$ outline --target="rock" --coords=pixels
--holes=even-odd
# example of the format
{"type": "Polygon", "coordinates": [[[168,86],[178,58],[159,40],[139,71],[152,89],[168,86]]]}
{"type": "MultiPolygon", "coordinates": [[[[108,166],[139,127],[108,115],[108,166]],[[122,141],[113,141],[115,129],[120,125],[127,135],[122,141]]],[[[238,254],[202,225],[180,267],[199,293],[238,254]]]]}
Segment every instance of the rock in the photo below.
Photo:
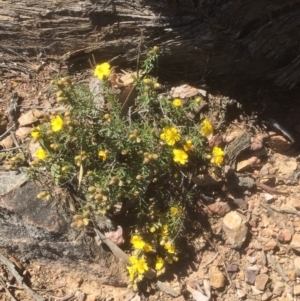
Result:
{"type": "Polygon", "coordinates": [[[248,284],[253,285],[255,281],[256,277],[257,276],[259,272],[259,268],[256,266],[251,266],[246,268],[245,277],[245,282],[248,284]]]}
{"type": "Polygon", "coordinates": [[[236,167],[237,172],[240,172],[246,170],[250,168],[258,165],[259,163],[260,165],[260,159],[256,157],[252,157],[246,160],[241,161],[237,163],[237,169],[236,167]]]}
{"type": "Polygon", "coordinates": [[[104,232],[104,235],[113,242],[117,245],[120,245],[124,243],[123,232],[123,230],[121,226],[118,226],[116,231],[104,232]]]}
{"type": "Polygon", "coordinates": [[[254,295],[259,295],[265,293],[262,291],[258,290],[255,286],[251,286],[253,296],[254,295]]]}
{"type": "Polygon", "coordinates": [[[93,275],[103,279],[100,281],[113,281],[118,285],[123,285],[127,286],[127,276],[123,266],[115,259],[114,255],[97,246],[94,238],[90,237],[79,230],[74,229],[70,226],[72,218],[58,203],[66,202],[65,197],[65,193],[61,193],[57,200],[53,199],[49,201],[36,198],[37,194],[42,191],[42,187],[37,186],[32,182],[23,183],[27,179],[21,172],[19,175],[13,172],[0,173],[0,247],[9,250],[10,253],[14,253],[25,261],[37,260],[40,264],[58,267],[62,267],[66,273],[70,273],[76,270],[84,280],[89,275],[93,275]],[[108,266],[104,268],[106,262],[108,266]],[[8,177],[11,173],[12,177],[8,177]],[[109,274],[113,271],[113,275],[109,274]]]}
{"type": "Polygon", "coordinates": [[[286,229],[285,229],[281,231],[280,231],[277,237],[278,241],[282,243],[288,243],[290,242],[292,238],[292,234],[290,230],[286,229]]]}
{"type": "Polygon", "coordinates": [[[208,205],[208,209],[209,208],[211,212],[220,216],[224,216],[226,213],[230,212],[231,208],[229,207],[228,203],[224,202],[216,202],[216,203],[208,205]]]}
{"type": "Polygon", "coordinates": [[[299,276],[300,278],[300,257],[296,257],[294,260],[295,272],[298,278],[299,276]]]}
{"type": "Polygon", "coordinates": [[[13,147],[14,143],[13,139],[12,139],[11,135],[9,135],[0,141],[0,145],[5,149],[8,149],[13,147]]]}
{"type": "Polygon", "coordinates": [[[235,211],[234,211],[227,213],[225,217],[223,219],[223,230],[224,230],[227,241],[231,246],[233,248],[240,248],[244,242],[245,241],[248,230],[247,226],[245,225],[246,221],[246,220],[245,216],[235,211]]]}
{"type": "Polygon", "coordinates": [[[274,250],[276,248],[277,244],[277,242],[275,240],[272,240],[268,241],[264,246],[263,244],[263,248],[265,251],[274,250]]]}
{"type": "Polygon", "coordinates": [[[233,200],[234,204],[238,206],[240,209],[247,210],[248,208],[248,202],[241,198],[234,198],[233,200]]]}
{"type": "Polygon", "coordinates": [[[277,296],[281,296],[285,289],[285,284],[281,282],[276,282],[273,289],[273,294],[277,296]]]}
{"type": "Polygon", "coordinates": [[[238,266],[233,264],[229,264],[225,266],[227,267],[226,268],[227,272],[229,272],[234,273],[238,271],[238,266]]]}
{"type": "Polygon", "coordinates": [[[244,290],[240,290],[238,289],[236,293],[238,297],[238,298],[242,299],[246,297],[247,295],[246,291],[244,290]]]}
{"type": "Polygon", "coordinates": [[[225,286],[226,279],[224,275],[216,266],[212,266],[209,270],[209,277],[210,285],[215,288],[221,288],[225,286]]]}
{"type": "Polygon", "coordinates": [[[270,292],[266,292],[262,295],[261,300],[264,301],[269,300],[272,296],[273,294],[270,292]]]}
{"type": "Polygon", "coordinates": [[[170,92],[170,93],[173,98],[178,98],[176,97],[183,98],[189,98],[195,96],[199,94],[198,89],[187,84],[183,84],[183,85],[175,87],[172,88],[170,92]]]}
{"type": "Polygon", "coordinates": [[[264,274],[260,274],[256,277],[255,282],[255,286],[258,290],[262,291],[264,290],[267,283],[269,279],[268,275],[264,274]]]}
{"type": "Polygon", "coordinates": [[[294,286],[294,294],[295,296],[299,296],[300,294],[300,284],[298,284],[294,286]]]}
{"type": "Polygon", "coordinates": [[[274,199],[274,195],[268,193],[264,193],[264,197],[267,203],[271,203],[274,199]]]}
{"type": "Polygon", "coordinates": [[[251,140],[251,144],[250,149],[253,151],[257,151],[261,149],[262,149],[263,145],[263,140],[261,136],[255,136],[257,137],[252,137],[251,140]]]}
{"type": "Polygon", "coordinates": [[[290,245],[295,251],[300,252],[300,234],[296,233],[295,233],[292,238],[292,240],[290,244],[290,245]]]}
{"type": "Polygon", "coordinates": [[[20,139],[21,140],[23,140],[28,137],[28,136],[31,132],[32,131],[32,127],[20,127],[22,128],[18,128],[16,132],[16,137],[20,139]]]}
{"type": "Polygon", "coordinates": [[[277,136],[270,136],[270,146],[273,151],[280,153],[285,151],[291,146],[291,142],[289,141],[284,137],[280,135],[275,135],[277,136]]]}
{"type": "Polygon", "coordinates": [[[36,122],[37,120],[38,122],[38,117],[35,116],[34,113],[35,110],[31,110],[22,115],[21,116],[18,120],[20,126],[23,126],[30,125],[36,122]]]}

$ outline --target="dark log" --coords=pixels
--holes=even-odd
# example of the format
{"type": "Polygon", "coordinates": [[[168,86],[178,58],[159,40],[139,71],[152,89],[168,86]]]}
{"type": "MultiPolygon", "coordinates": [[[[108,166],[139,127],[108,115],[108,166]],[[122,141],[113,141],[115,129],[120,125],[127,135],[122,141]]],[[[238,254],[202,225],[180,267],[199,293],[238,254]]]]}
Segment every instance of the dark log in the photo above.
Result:
{"type": "Polygon", "coordinates": [[[227,78],[235,78],[250,83],[256,81],[267,81],[275,85],[281,85],[289,88],[299,84],[300,65],[299,44],[300,0],[264,0],[258,1],[242,0],[176,0],[88,0],[84,1],[64,0],[46,0],[41,2],[36,0],[16,1],[0,0],[0,33],[1,41],[0,72],[13,67],[27,68],[29,73],[35,71],[42,60],[60,59],[72,66],[85,68],[89,59],[94,55],[97,62],[112,60],[112,65],[120,65],[124,67],[125,63],[135,63],[137,55],[137,47],[141,38],[143,39],[142,50],[145,51],[156,44],[163,52],[159,62],[159,72],[166,78],[200,81],[204,79],[227,78]],[[14,67],[11,62],[17,63],[14,67]]]}

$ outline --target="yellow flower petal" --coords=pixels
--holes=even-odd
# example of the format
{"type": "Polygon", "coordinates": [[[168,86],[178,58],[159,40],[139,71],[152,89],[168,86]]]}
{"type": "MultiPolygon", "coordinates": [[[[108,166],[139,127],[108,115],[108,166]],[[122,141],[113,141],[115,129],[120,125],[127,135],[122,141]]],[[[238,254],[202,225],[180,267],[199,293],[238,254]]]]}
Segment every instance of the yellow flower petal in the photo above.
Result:
{"type": "Polygon", "coordinates": [[[204,120],[201,125],[200,127],[200,131],[203,136],[205,137],[210,136],[213,132],[213,128],[209,120],[208,119],[204,119],[204,120]]]}
{"type": "Polygon", "coordinates": [[[109,76],[111,71],[110,70],[110,64],[106,62],[102,64],[96,66],[94,73],[94,76],[97,77],[102,80],[104,77],[108,77],[109,76]]]}
{"type": "Polygon", "coordinates": [[[163,128],[163,132],[160,136],[160,139],[166,141],[167,144],[171,146],[172,146],[178,141],[179,141],[181,137],[178,131],[175,127],[165,127],[163,128]]]}
{"type": "Polygon", "coordinates": [[[131,242],[135,249],[143,249],[146,244],[139,236],[135,235],[134,235],[131,240],[131,242]]]}
{"type": "Polygon", "coordinates": [[[187,140],[184,145],[183,147],[185,151],[191,151],[195,148],[194,147],[191,140],[187,140]]]}
{"type": "Polygon", "coordinates": [[[31,136],[35,139],[37,139],[41,138],[41,136],[40,127],[39,126],[35,127],[31,132],[31,136]]]}
{"type": "Polygon", "coordinates": [[[178,149],[173,149],[173,151],[174,159],[173,157],[174,162],[179,163],[183,165],[187,163],[188,161],[188,156],[186,152],[182,150],[178,149]]]}
{"type": "Polygon", "coordinates": [[[43,160],[47,157],[47,154],[45,150],[41,148],[40,148],[36,151],[35,155],[38,159],[43,160]]]}
{"type": "Polygon", "coordinates": [[[51,123],[51,127],[54,132],[60,131],[61,130],[63,126],[63,122],[62,118],[58,115],[56,116],[54,116],[56,117],[52,119],[50,123],[51,123]]]}
{"type": "Polygon", "coordinates": [[[173,105],[177,107],[181,107],[182,106],[182,102],[181,99],[177,98],[175,99],[174,99],[172,103],[173,103],[173,105]]]}

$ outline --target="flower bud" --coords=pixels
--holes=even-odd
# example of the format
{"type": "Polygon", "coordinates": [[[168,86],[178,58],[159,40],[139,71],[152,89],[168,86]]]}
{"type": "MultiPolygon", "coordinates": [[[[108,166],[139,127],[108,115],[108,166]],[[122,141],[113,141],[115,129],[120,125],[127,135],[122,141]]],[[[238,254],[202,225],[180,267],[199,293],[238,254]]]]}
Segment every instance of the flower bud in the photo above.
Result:
{"type": "Polygon", "coordinates": [[[88,192],[95,192],[96,191],[96,187],[95,186],[91,186],[89,187],[88,188],[88,192]]]}
{"type": "Polygon", "coordinates": [[[58,144],[54,143],[52,143],[51,145],[50,143],[50,148],[56,150],[58,148],[58,144]]]}
{"type": "Polygon", "coordinates": [[[136,177],[136,181],[137,180],[139,181],[143,179],[143,176],[141,175],[137,175],[136,177]]]}
{"type": "Polygon", "coordinates": [[[56,93],[56,97],[58,98],[64,96],[64,92],[62,90],[58,90],[56,93]]]}

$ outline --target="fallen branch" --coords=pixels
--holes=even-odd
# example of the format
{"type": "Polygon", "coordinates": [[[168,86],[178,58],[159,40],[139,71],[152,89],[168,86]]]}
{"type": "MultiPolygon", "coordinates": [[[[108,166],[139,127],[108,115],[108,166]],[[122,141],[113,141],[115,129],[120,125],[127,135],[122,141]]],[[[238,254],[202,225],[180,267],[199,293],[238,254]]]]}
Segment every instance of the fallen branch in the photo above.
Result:
{"type": "Polygon", "coordinates": [[[256,181],[256,185],[266,191],[271,194],[283,195],[287,195],[290,193],[286,192],[279,191],[271,187],[270,187],[267,185],[258,181],[256,181]]]}
{"type": "Polygon", "coordinates": [[[274,260],[274,258],[270,255],[272,254],[267,253],[267,259],[268,261],[271,265],[273,269],[274,270],[278,272],[279,274],[284,280],[288,285],[293,286],[293,284],[283,270],[280,264],[274,260]]]}
{"type": "Polygon", "coordinates": [[[260,203],[262,207],[263,207],[268,210],[273,210],[275,212],[279,213],[283,213],[292,214],[300,216],[300,212],[296,210],[290,209],[280,209],[273,206],[267,206],[266,204],[262,203],[260,203]]]}
{"type": "Polygon", "coordinates": [[[20,275],[15,268],[14,264],[7,259],[4,255],[0,254],[0,261],[8,268],[11,273],[15,278],[20,285],[31,295],[31,297],[37,301],[45,301],[46,299],[40,295],[35,292],[29,287],[24,282],[22,275],[21,277],[20,275]]]}
{"type": "Polygon", "coordinates": [[[3,287],[5,290],[9,295],[13,301],[17,301],[17,299],[15,299],[13,295],[11,293],[7,287],[5,282],[4,281],[1,277],[0,275],[0,283],[3,287]]]}

